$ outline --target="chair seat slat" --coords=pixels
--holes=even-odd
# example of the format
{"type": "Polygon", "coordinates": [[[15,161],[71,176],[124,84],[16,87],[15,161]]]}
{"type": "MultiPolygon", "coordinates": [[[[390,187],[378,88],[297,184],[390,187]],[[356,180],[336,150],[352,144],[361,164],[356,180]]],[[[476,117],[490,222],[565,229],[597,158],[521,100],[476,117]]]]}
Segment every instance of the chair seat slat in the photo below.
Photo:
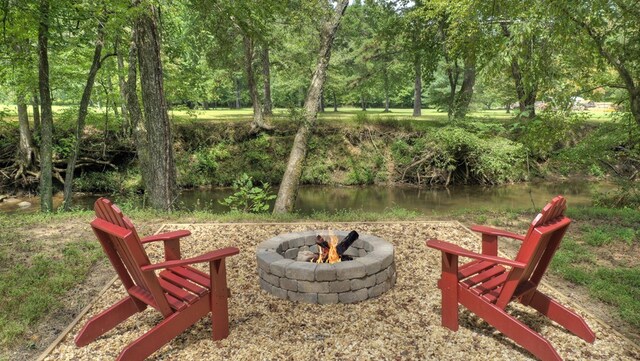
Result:
{"type": "Polygon", "coordinates": [[[460,266],[458,272],[458,279],[464,279],[485,269],[492,267],[494,264],[493,262],[476,260],[471,262],[470,262],[460,266]]]}
{"type": "Polygon", "coordinates": [[[492,267],[484,270],[473,276],[468,278],[461,282],[461,284],[469,288],[483,283],[505,272],[506,270],[505,268],[499,265],[495,265],[492,267]]]}
{"type": "Polygon", "coordinates": [[[200,296],[205,295],[208,291],[208,289],[204,288],[199,285],[189,281],[180,275],[173,272],[169,270],[165,270],[160,272],[159,276],[163,279],[177,286],[187,290],[200,296]]]}
{"type": "Polygon", "coordinates": [[[181,300],[190,304],[194,303],[199,297],[167,281],[162,278],[159,278],[159,282],[161,287],[169,294],[181,300]]]}
{"type": "Polygon", "coordinates": [[[188,280],[196,283],[204,287],[210,287],[210,278],[205,274],[197,270],[192,267],[187,266],[185,267],[179,267],[171,268],[171,271],[179,275],[188,280]]]}

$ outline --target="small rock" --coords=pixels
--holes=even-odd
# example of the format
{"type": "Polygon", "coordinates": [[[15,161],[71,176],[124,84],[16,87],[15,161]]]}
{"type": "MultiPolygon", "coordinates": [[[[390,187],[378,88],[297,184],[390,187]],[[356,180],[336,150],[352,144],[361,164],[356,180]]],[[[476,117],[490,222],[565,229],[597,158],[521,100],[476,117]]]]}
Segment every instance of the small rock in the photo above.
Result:
{"type": "Polygon", "coordinates": [[[308,262],[316,256],[317,255],[310,251],[300,251],[297,256],[296,261],[304,262],[308,262]]]}
{"type": "Polygon", "coordinates": [[[29,208],[31,205],[31,203],[26,201],[21,201],[23,202],[17,203],[18,207],[23,208],[29,208]]]}

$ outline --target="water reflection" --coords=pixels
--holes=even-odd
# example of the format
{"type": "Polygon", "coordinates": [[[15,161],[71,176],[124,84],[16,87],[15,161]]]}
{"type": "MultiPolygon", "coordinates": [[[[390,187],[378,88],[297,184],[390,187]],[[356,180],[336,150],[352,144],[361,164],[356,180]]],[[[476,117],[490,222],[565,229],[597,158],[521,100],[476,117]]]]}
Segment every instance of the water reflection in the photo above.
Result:
{"type": "MultiPolygon", "coordinates": [[[[560,183],[537,183],[490,187],[474,186],[462,186],[445,189],[425,189],[401,187],[384,187],[376,186],[354,187],[318,186],[304,186],[300,188],[295,209],[302,214],[310,214],[316,211],[334,212],[342,209],[379,212],[393,208],[402,208],[426,214],[464,209],[494,208],[499,209],[538,209],[556,195],[561,194],[565,196],[570,206],[591,204],[591,196],[596,191],[611,188],[607,183],[592,183],[584,181],[572,181],[560,183]]],[[[232,194],[232,189],[184,190],[179,198],[178,208],[188,210],[204,210],[217,213],[225,212],[229,209],[217,202],[232,194]]],[[[17,204],[0,203],[0,211],[11,213],[30,212],[39,210],[39,198],[25,199],[33,204],[28,209],[18,209],[17,204]]],[[[76,208],[91,209],[97,196],[84,196],[74,199],[76,208]]],[[[116,196],[112,198],[117,204],[126,201],[116,196]]],[[[128,199],[136,205],[142,206],[141,201],[128,199]]],[[[55,197],[54,204],[59,205],[60,197],[55,197]]]]}

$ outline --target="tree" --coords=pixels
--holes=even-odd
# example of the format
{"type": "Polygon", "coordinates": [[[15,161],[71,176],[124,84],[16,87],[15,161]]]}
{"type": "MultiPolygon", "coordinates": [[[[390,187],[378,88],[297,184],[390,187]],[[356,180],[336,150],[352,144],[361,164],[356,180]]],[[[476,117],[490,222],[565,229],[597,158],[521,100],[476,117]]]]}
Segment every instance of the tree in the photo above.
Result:
{"type": "Polygon", "coordinates": [[[341,0],[335,7],[334,14],[322,24],[320,36],[321,40],[316,69],[313,74],[304,105],[304,118],[296,134],[285,172],[280,186],[274,207],[274,213],[286,213],[292,211],[295,203],[304,161],[306,156],[309,139],[316,125],[317,115],[322,90],[326,76],[326,71],[330,61],[332,45],[342,17],[349,3],[349,0],[341,0]]]}
{"type": "Polygon", "coordinates": [[[640,11],[635,0],[616,0],[612,1],[598,0],[578,1],[563,2],[556,7],[549,6],[553,9],[559,9],[559,19],[566,19],[585,36],[590,40],[590,44],[597,52],[616,72],[619,78],[615,84],[606,84],[611,87],[625,89],[628,94],[630,111],[636,123],[640,125],[640,46],[640,11]]]}
{"type": "Polygon", "coordinates": [[[39,88],[41,103],[41,136],[40,155],[41,159],[40,168],[40,187],[41,209],[44,213],[53,211],[52,176],[52,151],[53,123],[52,104],[49,77],[48,43],[49,37],[49,28],[51,11],[49,0],[40,0],[39,9],[38,47],[39,63],[39,88]]]}
{"type": "Polygon", "coordinates": [[[135,36],[140,74],[142,99],[147,136],[148,150],[148,164],[144,169],[148,172],[146,182],[148,186],[146,195],[152,207],[164,210],[170,210],[175,200],[176,186],[176,173],[170,120],[168,114],[168,106],[164,94],[162,63],[160,55],[160,36],[157,25],[158,13],[156,6],[143,4],[140,0],[134,0],[134,5],[140,9],[139,13],[134,22],[135,36]]]}
{"type": "Polygon", "coordinates": [[[86,117],[88,113],[88,109],[95,78],[104,60],[101,56],[105,37],[105,21],[104,16],[99,16],[97,28],[97,37],[95,43],[95,47],[92,61],[80,103],[77,118],[73,149],[71,151],[67,163],[63,194],[63,210],[67,211],[70,210],[72,204],[73,184],[75,168],[78,157],[82,135],[84,131],[86,117]]]}

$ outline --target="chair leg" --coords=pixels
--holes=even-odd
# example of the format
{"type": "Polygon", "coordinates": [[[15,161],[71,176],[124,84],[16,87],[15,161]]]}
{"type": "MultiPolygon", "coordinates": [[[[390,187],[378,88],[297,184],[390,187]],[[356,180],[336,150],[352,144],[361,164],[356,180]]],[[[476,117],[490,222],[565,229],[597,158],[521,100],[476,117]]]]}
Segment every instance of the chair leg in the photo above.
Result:
{"type": "Polygon", "coordinates": [[[442,274],[439,283],[442,295],[441,310],[442,325],[456,332],[459,328],[458,299],[457,257],[457,255],[442,252],[442,274]]]}
{"type": "Polygon", "coordinates": [[[470,290],[462,289],[460,292],[460,302],[467,308],[490,324],[505,335],[523,347],[541,360],[546,361],[562,361],[561,357],[547,340],[521,322],[510,315],[503,310],[492,304],[480,300],[470,290]]]}
{"type": "Polygon", "coordinates": [[[540,292],[536,290],[530,300],[528,305],[532,307],[552,320],[556,322],[577,336],[590,343],[595,342],[595,333],[591,330],[582,317],[581,317],[571,310],[562,305],[540,292]]]}
{"type": "Polygon", "coordinates": [[[226,338],[229,334],[228,298],[230,291],[227,286],[226,277],[225,261],[224,258],[210,263],[211,290],[210,295],[211,311],[212,333],[213,340],[220,340],[226,338]]]}
{"type": "Polygon", "coordinates": [[[79,347],[85,346],[91,342],[112,329],[120,323],[128,318],[132,315],[145,309],[146,305],[139,302],[128,296],[101,313],[91,318],[84,326],[75,338],[75,344],[79,347]]]}
{"type": "Polygon", "coordinates": [[[132,361],[143,360],[170,341],[207,314],[209,311],[209,304],[207,295],[185,309],[179,312],[174,313],[166,318],[143,335],[128,345],[118,356],[117,361],[132,361]]]}

